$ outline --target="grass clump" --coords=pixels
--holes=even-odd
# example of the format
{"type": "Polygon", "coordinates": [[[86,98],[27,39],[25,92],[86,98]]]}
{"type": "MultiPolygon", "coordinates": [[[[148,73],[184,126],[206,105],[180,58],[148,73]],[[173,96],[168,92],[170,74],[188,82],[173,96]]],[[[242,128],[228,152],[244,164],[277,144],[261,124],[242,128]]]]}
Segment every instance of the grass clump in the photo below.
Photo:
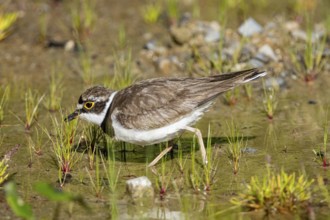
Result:
{"type": "Polygon", "coordinates": [[[323,58],[323,54],[326,44],[326,34],[322,39],[318,40],[313,34],[312,29],[309,24],[306,32],[307,36],[306,42],[304,45],[304,49],[298,51],[298,53],[290,52],[290,58],[296,72],[300,74],[304,81],[308,83],[314,81],[324,68],[326,62],[323,58]]]}
{"type": "Polygon", "coordinates": [[[277,94],[275,88],[272,87],[267,89],[264,85],[264,100],[263,98],[264,111],[266,114],[268,118],[268,119],[272,120],[274,116],[277,106],[277,94]]]}
{"type": "Polygon", "coordinates": [[[63,75],[61,74],[57,74],[55,73],[57,72],[53,71],[50,77],[49,92],[48,96],[46,97],[45,104],[44,104],[47,110],[48,109],[50,111],[57,111],[60,109],[61,105],[62,98],[63,92],[62,87],[63,87],[61,82],[63,77],[63,75]]]}
{"type": "MultiPolygon", "coordinates": [[[[168,165],[166,163],[167,159],[167,155],[166,155],[161,158],[160,173],[157,172],[157,170],[153,171],[157,176],[157,179],[156,186],[159,191],[160,199],[164,199],[165,196],[167,192],[170,182],[172,178],[172,175],[174,171],[174,168],[169,170],[168,167],[168,165]]],[[[167,144],[166,148],[169,147],[167,142],[167,144]]]]}
{"type": "Polygon", "coordinates": [[[30,130],[32,124],[34,119],[37,117],[39,106],[45,95],[39,96],[38,97],[37,93],[33,92],[29,89],[25,94],[25,117],[26,115],[25,124],[25,128],[26,130],[30,130]]]}
{"type": "Polygon", "coordinates": [[[211,189],[211,185],[215,182],[215,177],[218,169],[218,165],[216,160],[217,154],[212,148],[211,135],[211,130],[209,125],[208,132],[206,150],[206,154],[208,163],[205,165],[203,167],[204,183],[203,181],[204,190],[208,191],[211,189]]]}
{"type": "Polygon", "coordinates": [[[151,23],[149,24],[155,23],[157,22],[160,16],[161,12],[161,5],[157,2],[155,3],[150,3],[146,5],[142,8],[141,12],[143,19],[146,23],[151,23]]]}
{"type": "Polygon", "coordinates": [[[3,184],[8,177],[10,175],[7,172],[8,165],[5,158],[1,160],[0,163],[0,187],[3,184]]]}
{"type": "Polygon", "coordinates": [[[114,55],[115,59],[114,70],[114,75],[111,81],[106,82],[106,86],[107,86],[114,89],[121,89],[125,88],[130,85],[134,82],[136,78],[133,73],[132,70],[133,61],[132,60],[132,54],[130,49],[126,55],[120,56],[116,54],[114,55]]]}
{"type": "Polygon", "coordinates": [[[8,86],[7,85],[3,91],[0,90],[3,93],[0,96],[0,125],[4,119],[4,111],[6,107],[9,97],[9,95],[10,87],[8,86]]]}
{"type": "Polygon", "coordinates": [[[322,162],[322,166],[325,167],[329,166],[330,164],[327,155],[327,151],[328,133],[329,127],[327,118],[326,116],[323,132],[323,144],[321,145],[320,146],[318,151],[317,152],[314,148],[313,151],[313,152],[318,160],[322,162]]]}
{"type": "Polygon", "coordinates": [[[233,106],[237,103],[239,96],[240,90],[241,89],[237,87],[233,89],[228,91],[224,94],[224,100],[225,104],[230,105],[228,106],[233,106]]]}
{"type": "Polygon", "coordinates": [[[79,144],[80,140],[79,138],[78,143],[76,146],[74,141],[77,128],[77,119],[69,123],[65,122],[63,115],[59,123],[58,118],[52,117],[52,121],[54,129],[54,136],[47,130],[45,132],[49,138],[52,144],[52,148],[55,155],[55,159],[59,170],[59,180],[62,187],[65,182],[66,175],[71,172],[71,171],[74,166],[80,159],[77,154],[76,148],[79,144]]]}
{"type": "Polygon", "coordinates": [[[178,19],[179,15],[179,1],[177,0],[166,0],[167,12],[167,14],[169,18],[172,21],[176,21],[174,20],[178,19]]]}
{"type": "Polygon", "coordinates": [[[85,85],[89,85],[93,84],[94,77],[93,74],[92,64],[92,60],[88,53],[86,52],[82,52],[79,57],[79,62],[81,71],[81,76],[85,85]]]}
{"type": "Polygon", "coordinates": [[[11,13],[1,13],[0,11],[0,41],[5,40],[3,39],[7,38],[10,33],[11,28],[16,21],[18,17],[18,13],[15,12],[11,13]]]}
{"type": "Polygon", "coordinates": [[[83,131],[84,136],[85,140],[85,144],[87,148],[87,151],[89,163],[89,169],[93,171],[95,159],[97,148],[97,144],[103,141],[104,135],[103,131],[101,129],[98,125],[87,125],[83,131]]]}
{"type": "Polygon", "coordinates": [[[330,206],[330,192],[327,185],[326,180],[325,178],[319,175],[318,174],[317,180],[318,188],[317,188],[320,194],[319,198],[322,200],[320,202],[327,205],[329,208],[330,206]]]}
{"type": "Polygon", "coordinates": [[[227,132],[226,136],[228,143],[228,145],[226,149],[226,153],[233,167],[233,170],[234,174],[237,174],[239,170],[239,166],[240,160],[242,156],[242,150],[246,147],[246,143],[244,140],[243,136],[234,121],[233,120],[229,123],[227,123],[227,132]]]}
{"type": "Polygon", "coordinates": [[[304,174],[296,177],[295,173],[288,174],[283,170],[278,174],[271,172],[268,168],[268,174],[261,179],[253,176],[249,184],[247,184],[245,192],[240,194],[236,197],[231,200],[232,203],[252,210],[259,209],[264,209],[267,213],[274,212],[294,211],[305,204],[310,200],[311,196],[311,192],[310,187],[314,180],[308,180],[304,174]]]}
{"type": "Polygon", "coordinates": [[[107,152],[107,162],[101,155],[101,159],[103,167],[105,171],[108,182],[108,184],[109,188],[112,193],[115,193],[117,188],[117,184],[119,179],[119,175],[121,170],[120,167],[117,171],[116,167],[116,163],[114,147],[114,142],[109,136],[105,136],[106,146],[107,152]]]}
{"type": "Polygon", "coordinates": [[[40,134],[38,129],[36,127],[34,134],[35,132],[35,136],[33,137],[29,136],[27,137],[29,150],[31,159],[31,163],[32,161],[32,155],[33,153],[40,156],[41,154],[42,156],[42,150],[43,146],[42,141],[42,136],[40,134]]]}
{"type": "Polygon", "coordinates": [[[212,149],[211,134],[210,127],[209,125],[206,147],[206,155],[208,163],[203,165],[202,167],[197,166],[196,162],[196,158],[195,151],[196,144],[195,137],[193,140],[191,152],[191,169],[189,177],[190,177],[189,181],[193,189],[198,192],[203,191],[210,191],[212,186],[216,180],[215,179],[218,168],[218,161],[216,160],[217,156],[217,154],[213,148],[212,149]]]}
{"type": "Polygon", "coordinates": [[[92,29],[96,22],[97,18],[97,16],[95,10],[95,2],[92,0],[86,0],[82,1],[80,0],[76,0],[74,5],[71,9],[71,21],[74,34],[76,38],[79,42],[83,42],[90,34],[92,29]]]}
{"type": "Polygon", "coordinates": [[[90,171],[86,166],[85,169],[90,179],[93,189],[97,198],[101,197],[104,186],[102,177],[100,175],[100,156],[98,151],[94,152],[96,153],[95,158],[96,156],[95,163],[95,182],[90,171]]]}

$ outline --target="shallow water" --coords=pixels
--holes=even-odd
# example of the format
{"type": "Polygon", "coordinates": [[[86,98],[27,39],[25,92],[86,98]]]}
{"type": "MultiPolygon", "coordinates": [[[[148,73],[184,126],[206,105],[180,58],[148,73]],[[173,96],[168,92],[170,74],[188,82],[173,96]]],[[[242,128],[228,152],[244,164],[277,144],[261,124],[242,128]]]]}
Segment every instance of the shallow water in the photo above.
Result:
{"type": "MultiPolygon", "coordinates": [[[[309,178],[315,178],[320,175],[325,179],[330,179],[328,168],[323,168],[321,163],[315,160],[313,149],[317,150],[323,141],[323,125],[327,117],[330,92],[327,88],[330,82],[326,71],[313,83],[309,85],[299,79],[289,79],[287,87],[279,90],[278,107],[274,118],[271,122],[263,112],[262,81],[253,82],[254,94],[252,100],[248,100],[242,90],[237,104],[233,106],[224,105],[224,97],[219,97],[217,102],[196,126],[206,138],[209,124],[211,128],[213,151],[217,165],[215,179],[210,191],[197,191],[192,188],[188,175],[192,172],[191,150],[192,134],[184,134],[180,139],[183,149],[183,157],[186,161],[183,174],[179,170],[177,163],[178,149],[173,150],[174,160],[168,155],[165,162],[165,177],[168,187],[165,197],[161,197],[157,182],[157,178],[146,166],[160,151],[159,146],[149,146],[145,147],[126,145],[127,152],[122,152],[123,147],[119,144],[115,149],[116,169],[120,169],[119,179],[115,194],[111,193],[106,183],[100,197],[96,197],[89,177],[85,170],[88,165],[87,153],[79,153],[81,158],[72,171],[72,178],[64,187],[65,191],[82,195],[92,211],[87,211],[75,204],[65,203],[59,205],[40,196],[32,189],[35,183],[40,181],[47,182],[58,188],[58,170],[48,137],[42,133],[42,155],[29,154],[27,136],[35,137],[35,128],[44,129],[51,129],[51,116],[60,117],[58,112],[52,113],[48,111],[41,105],[37,121],[34,122],[31,132],[26,132],[23,123],[17,118],[24,118],[24,93],[29,88],[36,89],[41,95],[47,91],[50,73],[56,65],[64,75],[62,110],[67,113],[74,108],[81,92],[86,88],[79,74],[78,54],[54,48],[45,48],[38,43],[38,17],[42,8],[46,8],[49,15],[53,18],[48,25],[48,34],[54,38],[65,40],[71,39],[68,10],[70,4],[65,2],[54,5],[42,2],[12,1],[5,7],[12,10],[21,10],[24,14],[24,18],[20,19],[12,35],[0,44],[0,86],[10,84],[11,92],[4,120],[0,128],[1,134],[4,138],[0,151],[0,157],[19,143],[19,151],[13,156],[9,164],[10,179],[17,183],[19,193],[27,203],[31,204],[37,219],[48,219],[58,214],[58,219],[116,219],[142,218],[149,219],[180,219],[184,218],[199,219],[235,219],[239,218],[248,219],[263,218],[264,212],[244,212],[247,210],[233,209],[229,199],[244,189],[244,184],[250,181],[251,176],[262,176],[266,174],[266,164],[270,164],[275,171],[283,168],[288,172],[305,172],[309,178]],[[227,129],[226,124],[233,119],[237,123],[247,143],[247,152],[242,155],[238,172],[236,176],[224,149],[228,146],[226,139],[227,129]],[[149,176],[155,188],[155,198],[152,203],[141,206],[131,203],[126,193],[125,180],[144,175],[149,176]]],[[[137,9],[144,3],[136,1],[98,1],[96,10],[99,17],[90,37],[88,48],[92,57],[93,70],[95,74],[95,84],[101,84],[105,76],[112,77],[113,65],[113,50],[119,50],[117,45],[118,31],[121,25],[125,26],[128,42],[133,51],[133,58],[138,57],[139,51],[145,42],[145,36],[147,32],[166,42],[169,38],[164,25],[145,25],[137,9]]],[[[216,19],[215,1],[206,1],[201,8],[201,17],[207,19],[216,19]]],[[[272,6],[247,12],[265,23],[272,6]]],[[[314,205],[313,210],[317,215],[317,219],[327,219],[328,207],[314,205]]],[[[1,202],[0,214],[7,219],[15,218],[7,204],[1,202]]],[[[229,25],[234,28],[243,20],[237,11],[229,25]]],[[[139,72],[138,79],[160,76],[160,72],[146,73],[139,72]]],[[[274,12],[274,16],[279,11],[291,11],[282,2],[274,12]]],[[[292,219],[292,214],[285,214],[270,217],[276,219],[292,219]]],[[[0,201],[5,201],[4,193],[0,190],[0,201]]],[[[195,150],[197,161],[200,161],[199,151],[195,150]]],[[[183,3],[182,7],[188,10],[192,7],[183,3]]],[[[201,165],[197,163],[197,172],[201,172],[201,165]]],[[[161,167],[160,163],[156,168],[160,173],[161,167]]],[[[104,179],[105,175],[101,168],[101,175],[104,179]]],[[[94,177],[95,171],[90,171],[94,177]]],[[[324,1],[325,8],[328,3],[324,1]]]]}

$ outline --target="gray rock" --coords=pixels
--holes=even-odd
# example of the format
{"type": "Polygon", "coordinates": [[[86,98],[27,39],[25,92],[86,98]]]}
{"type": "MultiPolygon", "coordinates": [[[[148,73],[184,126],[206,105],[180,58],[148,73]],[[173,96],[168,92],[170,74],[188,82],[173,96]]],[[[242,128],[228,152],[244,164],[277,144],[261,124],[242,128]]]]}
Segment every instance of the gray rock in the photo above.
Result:
{"type": "Polygon", "coordinates": [[[280,76],[278,77],[270,77],[265,79],[265,87],[268,88],[281,88],[285,87],[286,82],[285,81],[282,76],[281,78],[280,76]]]}
{"type": "Polygon", "coordinates": [[[220,32],[212,30],[208,30],[210,31],[207,31],[205,37],[204,36],[205,41],[210,43],[211,42],[216,42],[220,40],[220,32]]]}
{"type": "Polygon", "coordinates": [[[252,154],[256,154],[257,153],[257,149],[250,147],[246,147],[242,149],[241,152],[243,153],[252,154]]]}
{"type": "Polygon", "coordinates": [[[126,190],[129,195],[133,200],[134,201],[143,198],[149,198],[149,199],[154,197],[154,189],[153,189],[151,181],[145,176],[140,176],[142,177],[139,177],[132,179],[126,181],[126,190]]]}
{"type": "Polygon", "coordinates": [[[249,64],[254,67],[258,68],[262,67],[266,64],[269,63],[270,59],[270,58],[262,53],[258,52],[260,53],[257,53],[250,61],[249,59],[249,64]]]}
{"type": "Polygon", "coordinates": [[[211,43],[212,42],[216,42],[220,40],[220,25],[216,22],[215,21],[208,23],[204,23],[204,27],[202,31],[204,32],[204,38],[205,42],[211,43]]]}
{"type": "Polygon", "coordinates": [[[299,29],[299,23],[296,21],[288,21],[284,23],[284,28],[288,31],[292,31],[298,29],[299,29]]]}
{"type": "Polygon", "coordinates": [[[119,219],[131,220],[144,219],[166,219],[177,220],[186,219],[186,215],[180,211],[173,211],[166,207],[161,206],[157,207],[152,207],[148,209],[145,209],[145,207],[138,206],[138,208],[134,207],[128,207],[133,210],[125,210],[120,212],[118,220],[119,219]]]}
{"type": "Polygon", "coordinates": [[[258,52],[266,56],[272,60],[275,61],[279,60],[278,59],[274,51],[270,45],[266,44],[264,45],[263,46],[259,48],[258,52]]]}
{"type": "MultiPolygon", "coordinates": [[[[296,30],[291,31],[291,35],[297,40],[307,41],[309,36],[308,35],[305,31],[298,29],[294,29],[296,30]]],[[[317,42],[317,41],[321,40],[321,39],[324,34],[325,33],[320,31],[318,32],[313,32],[311,37],[311,41],[313,42],[317,42]]]]}
{"type": "Polygon", "coordinates": [[[188,26],[181,27],[174,25],[170,28],[170,31],[171,35],[175,42],[181,45],[186,43],[193,37],[193,33],[192,28],[187,25],[188,26]]]}
{"type": "Polygon", "coordinates": [[[249,60],[249,62],[248,62],[250,66],[254,67],[255,68],[259,68],[264,66],[266,64],[260,60],[259,60],[255,58],[251,58],[253,59],[249,60]]]}
{"type": "Polygon", "coordinates": [[[253,35],[257,33],[259,33],[263,30],[262,26],[258,23],[252,18],[250,17],[239,27],[238,32],[243,36],[248,37],[253,35]]]}
{"type": "Polygon", "coordinates": [[[156,42],[153,40],[151,40],[147,42],[143,47],[144,49],[154,51],[156,48],[156,42]]]}

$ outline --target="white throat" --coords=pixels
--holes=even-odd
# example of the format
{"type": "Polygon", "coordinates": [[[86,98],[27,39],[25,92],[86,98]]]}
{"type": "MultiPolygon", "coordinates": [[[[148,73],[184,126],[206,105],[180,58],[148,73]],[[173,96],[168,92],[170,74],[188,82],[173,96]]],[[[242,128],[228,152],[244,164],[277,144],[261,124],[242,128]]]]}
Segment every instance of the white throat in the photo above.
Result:
{"type": "Polygon", "coordinates": [[[107,102],[104,109],[101,113],[97,114],[89,112],[87,113],[81,113],[79,116],[79,117],[86,121],[99,125],[100,127],[105,118],[108,110],[112,102],[114,97],[117,92],[117,91],[112,93],[107,102]]]}

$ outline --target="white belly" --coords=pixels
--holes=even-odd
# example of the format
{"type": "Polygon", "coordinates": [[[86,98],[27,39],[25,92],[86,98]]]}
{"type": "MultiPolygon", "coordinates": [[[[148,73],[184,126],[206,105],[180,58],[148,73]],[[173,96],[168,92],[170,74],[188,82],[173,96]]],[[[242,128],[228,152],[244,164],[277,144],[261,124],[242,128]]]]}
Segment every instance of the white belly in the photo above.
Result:
{"type": "Polygon", "coordinates": [[[213,103],[209,103],[201,108],[197,109],[193,112],[185,117],[173,123],[163,127],[155,129],[150,130],[146,130],[128,129],[122,126],[116,119],[115,115],[112,116],[112,126],[114,130],[115,135],[115,139],[127,142],[140,145],[149,145],[158,143],[170,140],[174,138],[187,126],[193,125],[203,114],[210,106],[213,103]]]}

